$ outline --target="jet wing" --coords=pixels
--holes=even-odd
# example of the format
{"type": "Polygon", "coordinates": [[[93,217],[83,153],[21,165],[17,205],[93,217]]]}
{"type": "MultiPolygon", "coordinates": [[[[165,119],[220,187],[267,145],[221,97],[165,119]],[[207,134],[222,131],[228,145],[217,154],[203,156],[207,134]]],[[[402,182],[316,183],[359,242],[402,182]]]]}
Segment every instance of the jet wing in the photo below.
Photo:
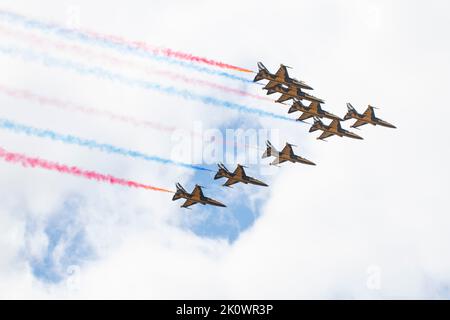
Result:
{"type": "Polygon", "coordinates": [[[298,119],[299,121],[303,121],[308,119],[314,116],[308,113],[303,113],[298,119]]]}
{"type": "Polygon", "coordinates": [[[341,128],[339,120],[335,119],[330,123],[330,126],[329,124],[330,129],[333,129],[337,131],[339,131],[343,128],[341,128]]]}
{"type": "Polygon", "coordinates": [[[202,190],[200,186],[196,186],[193,191],[192,193],[192,197],[197,197],[195,198],[203,199],[205,198],[203,194],[202,190]]]}
{"type": "Polygon", "coordinates": [[[361,120],[357,120],[351,127],[356,128],[363,125],[367,124],[367,122],[361,120]]]}
{"type": "Polygon", "coordinates": [[[234,175],[238,178],[242,178],[240,179],[246,178],[246,175],[244,169],[241,165],[238,165],[235,171],[234,170],[234,175]]]}
{"type": "Polygon", "coordinates": [[[230,178],[222,185],[224,186],[228,186],[226,187],[230,186],[239,182],[239,180],[236,180],[232,178],[230,178]]]}
{"type": "Polygon", "coordinates": [[[287,81],[287,80],[289,77],[286,66],[282,65],[281,65],[277,72],[275,74],[277,78],[280,78],[284,80],[282,81],[287,81]]]}
{"type": "Polygon", "coordinates": [[[324,131],[317,139],[323,140],[329,137],[335,135],[332,133],[324,131]]]}
{"type": "Polygon", "coordinates": [[[188,207],[193,205],[197,203],[199,203],[191,199],[187,199],[181,207],[184,208],[188,208],[188,207]]]}
{"type": "Polygon", "coordinates": [[[280,103],[288,100],[293,99],[293,97],[289,95],[285,94],[282,94],[276,101],[276,102],[280,102],[280,103]]]}
{"type": "Polygon", "coordinates": [[[311,112],[312,111],[317,114],[320,114],[322,110],[319,102],[317,101],[311,101],[311,102],[308,108],[309,108],[311,112]]]}
{"type": "Polygon", "coordinates": [[[374,111],[373,107],[371,106],[369,106],[363,114],[364,117],[366,118],[373,119],[375,118],[374,111]]]}
{"type": "Polygon", "coordinates": [[[294,155],[294,153],[291,145],[287,144],[286,145],[283,149],[282,148],[281,154],[291,157],[295,156],[294,155]]]}
{"type": "Polygon", "coordinates": [[[278,83],[273,81],[269,81],[264,88],[264,89],[268,89],[267,90],[272,88],[278,85],[278,83]]]}

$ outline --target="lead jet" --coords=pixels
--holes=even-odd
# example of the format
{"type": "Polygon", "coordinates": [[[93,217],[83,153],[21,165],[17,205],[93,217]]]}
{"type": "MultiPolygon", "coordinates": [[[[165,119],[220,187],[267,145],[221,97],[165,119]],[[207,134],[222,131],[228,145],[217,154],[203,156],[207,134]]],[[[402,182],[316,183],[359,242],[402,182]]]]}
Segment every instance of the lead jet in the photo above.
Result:
{"type": "Polygon", "coordinates": [[[238,163],[237,167],[233,173],[228,170],[223,164],[218,164],[219,169],[214,178],[216,180],[224,177],[229,179],[222,185],[228,187],[232,185],[240,182],[246,184],[252,184],[260,186],[269,186],[261,181],[252,177],[246,175],[244,168],[245,167],[239,164],[238,163]]]}
{"type": "Polygon", "coordinates": [[[301,121],[303,121],[312,117],[325,118],[327,118],[332,120],[336,119],[339,120],[343,120],[343,119],[322,109],[320,103],[315,101],[311,102],[309,106],[308,107],[304,105],[303,105],[301,101],[295,101],[289,110],[288,113],[292,113],[298,111],[303,112],[301,116],[296,120],[301,121]]]}
{"type": "Polygon", "coordinates": [[[186,199],[181,208],[187,208],[195,204],[199,203],[203,205],[210,205],[222,207],[226,207],[227,206],[213,199],[204,196],[202,190],[202,186],[196,185],[192,193],[188,193],[178,182],[176,185],[176,192],[172,199],[173,201],[177,200],[181,198],[186,199]]]}
{"type": "Polygon", "coordinates": [[[287,69],[288,67],[282,64],[278,70],[275,74],[271,74],[265,66],[260,62],[258,62],[258,72],[253,81],[256,82],[264,79],[270,82],[265,86],[269,88],[277,84],[282,84],[293,87],[306,89],[312,90],[314,89],[305,83],[305,82],[289,77],[287,69]]]}
{"type": "Polygon", "coordinates": [[[320,119],[316,118],[315,119],[314,123],[312,126],[309,131],[309,132],[313,132],[317,130],[320,130],[324,132],[316,139],[323,140],[331,136],[336,135],[341,137],[345,136],[351,138],[357,139],[361,139],[362,140],[363,138],[356,134],[347,130],[343,129],[340,124],[340,121],[336,119],[332,121],[329,125],[325,125],[320,119]]]}
{"type": "Polygon", "coordinates": [[[281,93],[281,96],[275,101],[278,102],[284,102],[288,100],[293,99],[313,101],[321,103],[325,103],[322,99],[315,97],[304,92],[299,88],[295,87],[286,87],[280,84],[275,84],[274,86],[270,87],[266,85],[263,89],[267,90],[267,95],[269,95],[275,93],[281,93]]]}
{"type": "Polygon", "coordinates": [[[355,128],[369,123],[373,125],[378,125],[391,128],[396,128],[395,126],[387,122],[376,117],[374,111],[374,107],[373,107],[369,105],[365,112],[363,114],[359,114],[353,106],[349,103],[347,103],[348,112],[347,113],[344,118],[344,120],[353,119],[351,118],[358,120],[350,127],[355,128]]]}
{"type": "Polygon", "coordinates": [[[269,165],[277,165],[287,161],[294,163],[301,163],[309,165],[316,165],[311,161],[294,154],[292,147],[292,144],[287,143],[280,153],[273,147],[270,141],[266,141],[267,148],[261,158],[266,158],[272,156],[276,157],[273,162],[269,165]]]}

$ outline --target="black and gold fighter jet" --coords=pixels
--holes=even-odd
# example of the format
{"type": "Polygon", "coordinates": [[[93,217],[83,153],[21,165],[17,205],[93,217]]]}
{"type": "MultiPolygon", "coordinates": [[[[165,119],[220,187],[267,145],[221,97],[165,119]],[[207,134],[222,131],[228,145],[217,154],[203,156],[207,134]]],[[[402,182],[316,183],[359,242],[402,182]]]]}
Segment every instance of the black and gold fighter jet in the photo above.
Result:
{"type": "Polygon", "coordinates": [[[374,110],[375,108],[369,105],[365,112],[363,114],[359,114],[353,106],[349,102],[347,105],[348,111],[343,120],[354,119],[358,120],[350,127],[355,128],[367,124],[378,125],[391,128],[396,128],[395,126],[387,122],[376,117],[374,110]]]}
{"type": "Polygon", "coordinates": [[[296,120],[301,121],[303,121],[308,119],[312,117],[325,118],[331,119],[332,120],[336,119],[339,120],[343,120],[341,118],[322,109],[320,103],[315,101],[311,102],[309,106],[307,106],[303,105],[301,101],[295,101],[292,105],[288,112],[288,113],[292,113],[298,111],[302,112],[302,115],[296,120]]]}
{"type": "Polygon", "coordinates": [[[356,139],[360,139],[362,140],[363,138],[356,134],[347,130],[343,129],[340,124],[340,121],[336,119],[332,121],[329,125],[325,125],[320,119],[316,118],[315,117],[314,122],[314,123],[310,129],[309,132],[313,132],[317,130],[320,130],[324,132],[316,139],[323,140],[331,136],[336,135],[342,137],[344,136],[356,139]]]}
{"type": "Polygon", "coordinates": [[[275,101],[280,103],[287,101],[291,99],[304,100],[312,101],[320,103],[325,103],[322,99],[315,97],[309,94],[304,92],[299,88],[290,86],[285,86],[280,84],[276,84],[271,87],[266,86],[262,89],[267,90],[267,95],[275,93],[281,93],[281,96],[275,101]]]}
{"type": "Polygon", "coordinates": [[[176,185],[176,192],[173,197],[173,201],[177,200],[181,198],[186,199],[181,208],[187,208],[195,204],[199,203],[203,205],[210,205],[222,207],[226,207],[227,206],[213,199],[204,196],[202,190],[202,186],[196,185],[192,193],[188,193],[178,182],[176,185]]]}
{"type": "Polygon", "coordinates": [[[295,88],[312,90],[314,89],[305,83],[305,82],[292,78],[288,75],[287,66],[281,64],[279,70],[274,74],[270,73],[266,67],[260,62],[258,62],[258,72],[253,81],[257,82],[261,80],[269,80],[269,82],[265,87],[270,88],[278,84],[283,84],[287,86],[295,87],[295,88]]]}
{"type": "Polygon", "coordinates": [[[270,165],[277,165],[287,161],[294,163],[301,163],[309,165],[316,165],[311,161],[294,154],[292,147],[292,144],[286,143],[285,147],[280,151],[282,152],[277,151],[269,141],[266,141],[267,148],[261,158],[266,158],[272,156],[276,157],[270,165]]]}
{"type": "Polygon", "coordinates": [[[268,186],[267,184],[259,180],[252,177],[246,175],[243,165],[238,164],[234,172],[230,172],[223,164],[218,164],[219,169],[214,178],[215,179],[225,178],[229,179],[222,185],[229,187],[232,185],[240,182],[246,184],[252,184],[260,186],[268,186]]]}

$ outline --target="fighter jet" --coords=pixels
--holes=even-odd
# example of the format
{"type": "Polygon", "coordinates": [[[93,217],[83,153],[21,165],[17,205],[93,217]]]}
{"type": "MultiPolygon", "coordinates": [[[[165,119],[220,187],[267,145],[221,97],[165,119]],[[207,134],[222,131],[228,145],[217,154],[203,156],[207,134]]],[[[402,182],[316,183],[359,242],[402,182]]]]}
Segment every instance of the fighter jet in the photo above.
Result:
{"type": "Polygon", "coordinates": [[[376,117],[374,111],[374,107],[373,107],[369,105],[365,112],[363,114],[359,114],[353,106],[349,103],[347,103],[348,112],[347,113],[344,118],[344,120],[353,119],[351,118],[358,120],[350,127],[355,128],[369,123],[373,125],[378,125],[391,128],[396,128],[395,126],[387,122],[376,117]]]}
{"type": "Polygon", "coordinates": [[[238,164],[237,167],[233,173],[229,171],[223,164],[218,164],[219,169],[214,178],[216,180],[224,177],[229,179],[222,185],[228,187],[234,184],[240,182],[246,184],[252,184],[262,186],[269,186],[263,182],[252,177],[247,176],[244,170],[244,166],[238,164]]]}
{"type": "Polygon", "coordinates": [[[280,84],[276,84],[275,86],[269,87],[266,85],[263,89],[267,90],[267,95],[269,95],[275,93],[281,93],[282,95],[275,101],[278,102],[283,102],[292,99],[304,100],[313,101],[321,103],[325,103],[322,99],[315,97],[304,92],[299,88],[295,87],[286,87],[280,84]]]}
{"type": "Polygon", "coordinates": [[[301,101],[295,101],[289,110],[288,113],[292,113],[298,111],[303,112],[301,116],[296,120],[301,121],[303,121],[307,119],[312,117],[327,118],[332,120],[336,119],[339,120],[343,120],[343,119],[322,109],[320,103],[315,101],[311,102],[309,106],[308,107],[304,105],[303,105],[301,101]]]}
{"type": "Polygon", "coordinates": [[[177,200],[181,198],[186,199],[181,208],[187,208],[195,204],[199,203],[203,205],[210,205],[222,207],[226,207],[225,205],[213,199],[204,196],[202,190],[202,186],[196,185],[192,193],[188,193],[178,182],[176,185],[176,192],[172,199],[173,201],[177,200]]]}
{"type": "Polygon", "coordinates": [[[275,74],[271,74],[265,66],[260,62],[258,62],[258,72],[253,81],[256,82],[265,79],[270,81],[266,86],[268,88],[272,87],[277,84],[284,84],[288,86],[299,88],[307,89],[312,91],[314,89],[305,83],[305,82],[289,77],[287,70],[288,67],[282,64],[278,70],[275,74]]]}
{"type": "Polygon", "coordinates": [[[344,136],[356,139],[360,139],[362,140],[363,138],[356,134],[347,130],[343,129],[340,124],[340,121],[336,119],[332,121],[329,125],[325,125],[321,120],[315,117],[314,119],[315,119],[314,123],[310,129],[309,132],[313,132],[317,130],[320,130],[324,132],[316,139],[318,139],[323,140],[331,136],[336,135],[342,137],[344,136]]]}
{"type": "Polygon", "coordinates": [[[287,161],[294,163],[298,162],[301,163],[309,165],[314,165],[316,164],[306,159],[294,154],[292,147],[294,145],[287,143],[286,144],[284,148],[283,148],[281,152],[279,152],[274,148],[270,142],[271,141],[266,141],[267,148],[263,155],[262,154],[262,158],[266,158],[271,156],[275,157],[274,161],[269,165],[277,165],[287,161]]]}

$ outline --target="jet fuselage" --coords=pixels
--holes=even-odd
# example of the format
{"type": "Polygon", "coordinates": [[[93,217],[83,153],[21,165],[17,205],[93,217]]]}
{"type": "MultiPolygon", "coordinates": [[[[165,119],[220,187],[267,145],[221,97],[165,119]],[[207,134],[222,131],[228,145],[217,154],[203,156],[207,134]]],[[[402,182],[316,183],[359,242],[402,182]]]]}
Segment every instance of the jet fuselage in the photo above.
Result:
{"type": "Polygon", "coordinates": [[[289,97],[290,98],[286,100],[293,99],[306,100],[312,102],[318,102],[323,103],[324,101],[300,90],[300,89],[293,87],[287,87],[287,88],[280,85],[276,85],[278,86],[271,87],[268,91],[274,91],[281,94],[289,97]]]}
{"type": "Polygon", "coordinates": [[[256,81],[262,80],[262,79],[270,81],[283,85],[295,88],[302,89],[312,90],[314,89],[305,83],[294,79],[285,79],[281,76],[277,76],[266,71],[260,71],[259,79],[256,81]]]}
{"type": "Polygon", "coordinates": [[[389,123],[388,122],[378,118],[373,118],[369,116],[365,116],[361,114],[354,112],[352,114],[348,115],[344,118],[345,120],[349,119],[353,119],[365,122],[366,123],[371,124],[375,126],[378,125],[391,128],[396,128],[395,126],[389,123]]]}
{"type": "Polygon", "coordinates": [[[318,116],[316,117],[323,118],[327,118],[332,120],[336,119],[337,120],[342,120],[341,118],[322,109],[321,109],[320,105],[316,102],[312,102],[310,106],[305,106],[297,101],[295,101],[292,106],[289,112],[293,112],[298,111],[305,113],[311,117],[318,116]]]}
{"type": "MultiPolygon", "coordinates": [[[[359,139],[362,140],[363,138],[356,134],[347,130],[341,128],[339,129],[333,128],[333,127],[322,124],[317,124],[317,123],[312,127],[318,130],[342,137],[347,137],[355,139],[359,139]]],[[[310,132],[314,131],[316,130],[310,130],[310,132]]]]}

